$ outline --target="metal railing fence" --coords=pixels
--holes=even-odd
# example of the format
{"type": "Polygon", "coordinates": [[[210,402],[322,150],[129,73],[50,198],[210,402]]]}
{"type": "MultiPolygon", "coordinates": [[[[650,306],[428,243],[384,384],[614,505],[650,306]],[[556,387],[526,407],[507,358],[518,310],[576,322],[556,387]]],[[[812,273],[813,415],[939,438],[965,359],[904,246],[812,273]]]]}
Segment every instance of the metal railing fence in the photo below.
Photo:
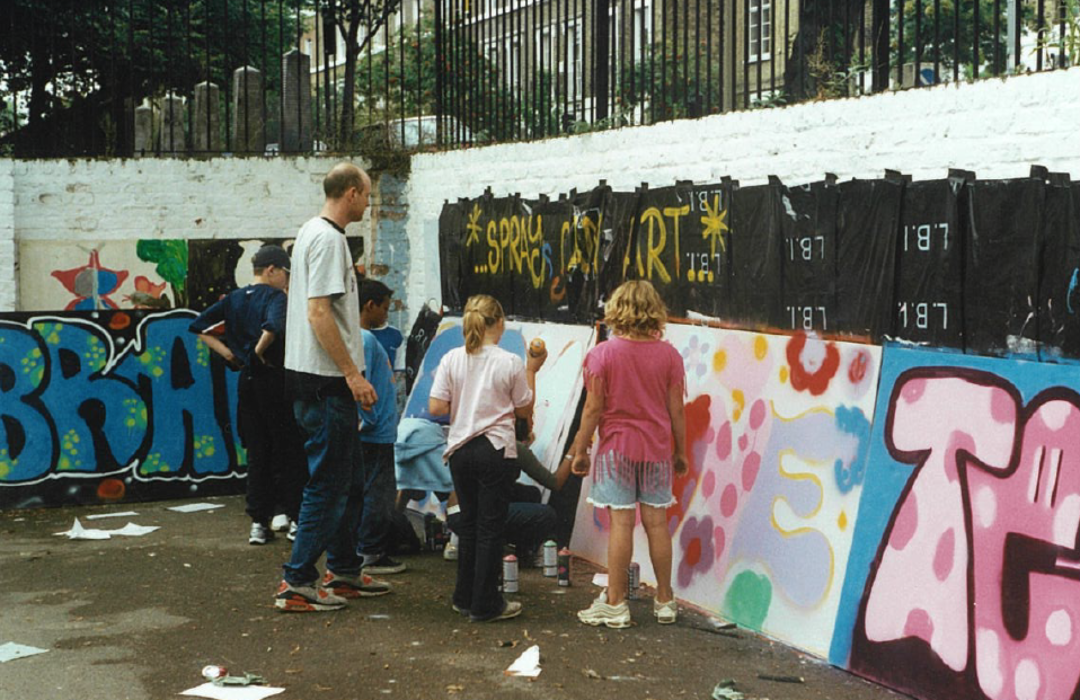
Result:
{"type": "Polygon", "coordinates": [[[440,147],[517,140],[787,104],[1066,67],[1080,62],[1080,0],[9,0],[0,7],[0,153],[21,157],[246,154],[440,147]]]}

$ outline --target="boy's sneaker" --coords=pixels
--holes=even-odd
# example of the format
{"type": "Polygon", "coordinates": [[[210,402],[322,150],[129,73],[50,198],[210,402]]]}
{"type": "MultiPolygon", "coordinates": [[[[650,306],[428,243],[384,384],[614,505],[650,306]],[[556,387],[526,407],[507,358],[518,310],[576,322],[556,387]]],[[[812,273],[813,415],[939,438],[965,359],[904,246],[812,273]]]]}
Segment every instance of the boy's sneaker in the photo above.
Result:
{"type": "Polygon", "coordinates": [[[298,523],[295,521],[291,521],[288,527],[288,531],[286,536],[289,541],[295,541],[298,530],[298,523]]]}
{"type": "Polygon", "coordinates": [[[678,608],[674,598],[670,601],[662,603],[654,598],[653,605],[653,609],[654,615],[660,624],[674,624],[677,620],[678,608]]]}
{"type": "Polygon", "coordinates": [[[593,602],[590,607],[577,613],[578,619],[583,623],[593,626],[605,625],[610,628],[622,629],[631,626],[630,610],[626,600],[617,605],[607,604],[606,589],[593,602]]]}
{"type": "Polygon", "coordinates": [[[291,521],[287,515],[283,514],[278,514],[273,517],[270,524],[271,531],[279,532],[283,532],[289,529],[291,521]]]}
{"type": "Polygon", "coordinates": [[[328,571],[325,575],[323,581],[323,588],[328,589],[336,596],[346,599],[351,599],[384,595],[391,592],[391,587],[389,583],[376,579],[364,574],[350,576],[335,574],[328,571]]]}
{"type": "Polygon", "coordinates": [[[346,600],[326,590],[317,588],[313,585],[305,586],[293,586],[282,580],[275,598],[275,607],[284,612],[317,612],[338,610],[346,606],[346,600]]]}
{"type": "Polygon", "coordinates": [[[369,564],[364,564],[363,569],[364,573],[374,575],[388,575],[400,573],[405,571],[407,567],[404,563],[394,560],[387,555],[383,554],[369,564]]]}
{"type": "Polygon", "coordinates": [[[261,523],[253,522],[249,534],[249,544],[254,545],[262,545],[274,539],[274,533],[269,527],[261,523]]]}
{"type": "Polygon", "coordinates": [[[515,618],[522,612],[522,603],[515,601],[507,601],[505,607],[501,613],[495,616],[487,618],[483,618],[469,617],[474,622],[493,622],[515,618]]]}

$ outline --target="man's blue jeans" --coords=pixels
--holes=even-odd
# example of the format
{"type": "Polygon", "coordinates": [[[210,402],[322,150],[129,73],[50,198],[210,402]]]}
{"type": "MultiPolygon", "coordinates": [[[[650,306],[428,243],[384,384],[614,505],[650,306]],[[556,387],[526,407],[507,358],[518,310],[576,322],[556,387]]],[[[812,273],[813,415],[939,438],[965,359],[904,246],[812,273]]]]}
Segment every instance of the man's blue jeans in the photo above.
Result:
{"type": "Polygon", "coordinates": [[[292,585],[312,585],[320,578],[315,564],[325,551],[327,570],[340,575],[358,575],[362,564],[356,552],[356,533],[363,502],[364,484],[363,456],[358,432],[359,420],[355,401],[350,397],[329,396],[316,400],[297,400],[293,407],[297,423],[306,435],[305,450],[308,462],[309,479],[305,488],[299,515],[298,528],[290,559],[283,567],[285,581],[292,585]]]}
{"type": "Polygon", "coordinates": [[[363,509],[358,532],[358,554],[370,557],[378,557],[387,553],[396,488],[394,457],[394,446],[391,442],[386,444],[362,442],[364,458],[364,494],[363,509]]]}

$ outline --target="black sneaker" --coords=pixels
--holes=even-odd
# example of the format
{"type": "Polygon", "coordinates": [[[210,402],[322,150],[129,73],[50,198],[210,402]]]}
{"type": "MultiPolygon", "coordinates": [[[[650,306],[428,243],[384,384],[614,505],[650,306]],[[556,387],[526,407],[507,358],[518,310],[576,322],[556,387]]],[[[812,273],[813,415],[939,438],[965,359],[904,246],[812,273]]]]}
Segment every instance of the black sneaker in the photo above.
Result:
{"type": "Polygon", "coordinates": [[[387,555],[383,554],[376,560],[368,564],[363,566],[364,573],[370,575],[387,575],[400,573],[405,571],[408,567],[404,563],[394,560],[387,555]]]}

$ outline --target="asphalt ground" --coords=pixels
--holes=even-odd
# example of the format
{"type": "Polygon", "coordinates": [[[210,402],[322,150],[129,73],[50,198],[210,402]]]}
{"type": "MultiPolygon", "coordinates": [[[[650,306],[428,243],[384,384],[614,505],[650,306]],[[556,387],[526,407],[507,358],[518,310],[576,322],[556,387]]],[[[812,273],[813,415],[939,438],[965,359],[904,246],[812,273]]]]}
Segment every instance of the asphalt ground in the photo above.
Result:
{"type": "Polygon", "coordinates": [[[618,698],[711,698],[716,684],[730,678],[746,697],[776,700],[863,700],[905,697],[745,630],[717,630],[708,616],[682,606],[677,624],[660,626],[652,617],[649,591],[630,604],[635,625],[622,631],[579,624],[574,612],[587,606],[598,590],[590,583],[597,566],[574,559],[571,586],[563,589],[537,569],[522,569],[517,599],[525,606],[519,619],[475,624],[452,612],[450,600],[456,566],[432,552],[400,558],[410,567],[405,573],[384,577],[395,586],[391,595],[354,601],[344,611],[287,615],[274,609],[273,598],[290,545],[283,536],[264,546],[249,546],[242,496],[208,499],[225,507],[206,512],[180,513],[165,510],[181,501],[0,512],[0,645],[10,641],[50,651],[0,664],[0,700],[154,700],[168,698],[202,683],[201,668],[210,664],[225,666],[232,674],[258,673],[271,685],[285,688],[282,699],[335,700],[393,697],[413,699],[618,698]],[[69,529],[77,516],[86,527],[113,529],[130,522],[161,528],[141,537],[79,542],[52,534],[69,529]],[[542,673],[534,680],[506,676],[503,671],[534,643],[540,647],[542,673]],[[87,520],[89,514],[135,510],[138,516],[87,520]],[[802,682],[771,681],[761,676],[781,677],[802,682]]]}

